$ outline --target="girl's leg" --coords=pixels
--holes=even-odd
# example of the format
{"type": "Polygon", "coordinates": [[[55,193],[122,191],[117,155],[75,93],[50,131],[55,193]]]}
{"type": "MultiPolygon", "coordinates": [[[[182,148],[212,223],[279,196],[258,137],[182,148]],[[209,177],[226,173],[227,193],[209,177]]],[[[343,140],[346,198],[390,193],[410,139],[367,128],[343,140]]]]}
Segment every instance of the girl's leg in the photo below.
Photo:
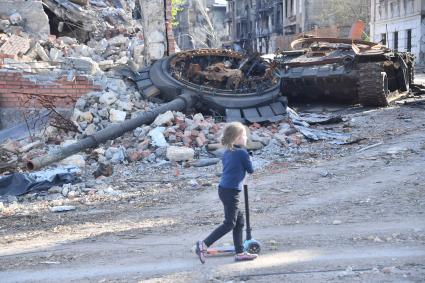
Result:
{"type": "Polygon", "coordinates": [[[243,244],[243,236],[244,218],[243,214],[239,209],[238,211],[237,218],[235,226],[233,229],[233,238],[235,249],[236,254],[241,253],[244,251],[243,244]]]}
{"type": "Polygon", "coordinates": [[[235,227],[238,217],[239,191],[231,189],[218,189],[219,193],[220,200],[222,201],[224,208],[225,219],[223,223],[212,232],[204,241],[205,245],[208,247],[210,246],[219,239],[229,232],[235,227]]]}

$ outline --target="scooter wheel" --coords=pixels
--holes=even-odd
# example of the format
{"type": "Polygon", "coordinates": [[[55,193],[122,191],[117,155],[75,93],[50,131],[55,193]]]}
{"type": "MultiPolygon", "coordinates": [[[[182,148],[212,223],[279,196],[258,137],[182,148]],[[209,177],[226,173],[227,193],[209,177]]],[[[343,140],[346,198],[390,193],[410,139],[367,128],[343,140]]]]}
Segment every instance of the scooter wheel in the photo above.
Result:
{"type": "Polygon", "coordinates": [[[249,243],[247,250],[249,253],[254,254],[259,254],[261,250],[261,247],[259,243],[253,242],[251,243],[249,243]]]}

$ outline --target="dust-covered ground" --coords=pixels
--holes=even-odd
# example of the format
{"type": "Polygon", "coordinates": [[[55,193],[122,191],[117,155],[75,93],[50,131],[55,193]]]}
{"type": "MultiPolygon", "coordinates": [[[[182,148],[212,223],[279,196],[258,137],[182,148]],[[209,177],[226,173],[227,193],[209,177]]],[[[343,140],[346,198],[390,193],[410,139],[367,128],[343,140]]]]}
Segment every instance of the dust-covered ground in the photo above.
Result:
{"type": "MultiPolygon", "coordinates": [[[[111,186],[126,192],[119,197],[106,199],[93,196],[90,201],[74,202],[77,210],[64,213],[51,213],[43,201],[36,202],[20,213],[0,217],[0,282],[425,282],[425,106],[422,102],[377,109],[366,109],[359,107],[337,107],[321,106],[303,107],[303,112],[333,112],[347,117],[347,122],[319,127],[340,131],[348,128],[359,139],[351,144],[337,145],[324,141],[303,143],[297,152],[287,155],[275,152],[279,157],[268,160],[267,154],[254,153],[253,160],[261,168],[249,179],[251,216],[254,238],[263,243],[260,257],[252,262],[235,263],[231,256],[210,257],[203,266],[191,250],[195,241],[203,238],[222,221],[222,209],[216,190],[220,165],[201,168],[185,168],[169,166],[134,170],[128,173],[128,167],[117,168],[111,186]]],[[[231,244],[231,236],[227,235],[217,245],[231,244]]]]}

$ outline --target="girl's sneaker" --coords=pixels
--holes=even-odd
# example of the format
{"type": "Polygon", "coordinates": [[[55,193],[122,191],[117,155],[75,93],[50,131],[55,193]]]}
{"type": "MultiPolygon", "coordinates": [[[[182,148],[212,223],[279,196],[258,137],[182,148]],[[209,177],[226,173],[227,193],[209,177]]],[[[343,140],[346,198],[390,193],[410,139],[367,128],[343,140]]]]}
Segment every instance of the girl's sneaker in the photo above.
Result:
{"type": "Polygon", "coordinates": [[[257,254],[253,254],[246,252],[238,254],[235,255],[235,261],[244,261],[253,260],[257,258],[258,256],[257,254]]]}
{"type": "Polygon", "coordinates": [[[207,248],[204,242],[203,241],[199,241],[196,243],[196,247],[195,251],[199,258],[199,259],[203,265],[205,262],[205,255],[207,251],[207,248]]]}

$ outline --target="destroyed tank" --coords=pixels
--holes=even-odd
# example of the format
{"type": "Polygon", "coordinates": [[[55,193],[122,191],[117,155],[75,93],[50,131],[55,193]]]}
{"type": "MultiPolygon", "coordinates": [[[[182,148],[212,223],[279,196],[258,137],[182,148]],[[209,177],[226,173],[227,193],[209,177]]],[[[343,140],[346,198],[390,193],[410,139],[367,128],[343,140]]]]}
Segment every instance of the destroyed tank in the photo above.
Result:
{"type": "Polygon", "coordinates": [[[377,43],[349,39],[329,38],[301,38],[290,43],[293,50],[278,53],[274,60],[279,64],[281,83],[281,92],[288,97],[289,101],[308,102],[316,101],[355,104],[359,103],[364,106],[371,106],[375,107],[386,106],[391,102],[407,92],[413,82],[414,66],[414,56],[407,52],[399,52],[391,50],[377,43]]]}
{"type": "Polygon", "coordinates": [[[275,121],[281,120],[286,112],[286,98],[281,96],[280,87],[280,80],[276,73],[275,66],[266,62],[259,54],[253,54],[249,56],[245,56],[239,53],[223,49],[199,49],[180,52],[157,61],[149,68],[141,72],[137,85],[142,94],[147,98],[157,97],[169,101],[177,97],[182,93],[192,93],[198,98],[197,109],[202,111],[211,113],[215,116],[223,116],[226,121],[256,122],[275,121]]]}

